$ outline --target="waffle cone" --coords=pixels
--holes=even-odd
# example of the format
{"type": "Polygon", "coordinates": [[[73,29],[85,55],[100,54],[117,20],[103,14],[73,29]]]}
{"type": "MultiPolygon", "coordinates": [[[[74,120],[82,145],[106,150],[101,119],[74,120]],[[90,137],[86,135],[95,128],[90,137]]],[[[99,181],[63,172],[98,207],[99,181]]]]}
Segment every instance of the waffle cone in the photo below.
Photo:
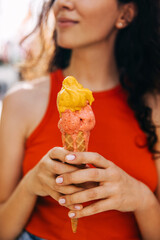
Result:
{"type": "MultiPolygon", "coordinates": [[[[76,152],[82,152],[87,151],[88,146],[89,134],[88,132],[86,133],[79,131],[77,135],[76,133],[74,136],[66,133],[62,135],[62,139],[64,148],[68,150],[69,151],[76,152]]],[[[76,218],[72,218],[71,221],[72,229],[73,233],[76,233],[78,224],[78,219],[76,218]]]]}
{"type": "Polygon", "coordinates": [[[88,145],[88,141],[89,135],[88,133],[85,133],[81,131],[78,132],[78,133],[74,135],[69,135],[71,134],[65,133],[66,134],[62,135],[62,139],[64,148],[68,150],[68,151],[77,152],[75,151],[79,152],[82,152],[87,151],[88,146],[86,145],[88,145]]]}
{"type": "Polygon", "coordinates": [[[71,224],[73,233],[76,233],[77,232],[78,222],[78,218],[72,218],[71,220],[71,224]]]}

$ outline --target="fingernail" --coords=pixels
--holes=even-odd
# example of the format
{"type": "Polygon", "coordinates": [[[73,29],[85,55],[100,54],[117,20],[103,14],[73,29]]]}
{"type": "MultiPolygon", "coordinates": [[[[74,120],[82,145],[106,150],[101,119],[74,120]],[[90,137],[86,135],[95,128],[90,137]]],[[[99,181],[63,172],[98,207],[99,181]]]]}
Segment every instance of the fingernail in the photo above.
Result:
{"type": "Polygon", "coordinates": [[[56,179],[56,183],[61,184],[59,183],[63,183],[63,178],[61,177],[57,177],[56,179]]]}
{"type": "Polygon", "coordinates": [[[75,217],[75,213],[71,212],[73,213],[69,213],[69,217],[71,218],[75,217]]]}
{"type": "Polygon", "coordinates": [[[63,198],[62,198],[60,199],[59,200],[59,204],[65,204],[66,202],[67,201],[63,198]]]}
{"type": "Polygon", "coordinates": [[[66,159],[70,161],[74,160],[75,159],[75,155],[70,154],[66,156],[66,159]]]}
{"type": "Polygon", "coordinates": [[[74,206],[75,209],[80,210],[81,208],[81,206],[77,205],[74,206]]]}

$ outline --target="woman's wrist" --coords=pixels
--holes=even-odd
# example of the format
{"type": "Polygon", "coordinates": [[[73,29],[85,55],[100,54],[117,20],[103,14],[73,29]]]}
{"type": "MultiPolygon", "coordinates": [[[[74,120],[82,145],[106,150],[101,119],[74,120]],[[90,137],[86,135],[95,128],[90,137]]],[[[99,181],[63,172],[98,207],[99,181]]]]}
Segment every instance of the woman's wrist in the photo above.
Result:
{"type": "Polygon", "coordinates": [[[31,172],[28,172],[23,178],[21,182],[22,187],[24,192],[30,196],[33,197],[35,197],[36,199],[37,195],[32,191],[32,187],[34,184],[34,182],[32,182],[31,177],[31,172]]]}
{"type": "Polygon", "coordinates": [[[138,198],[138,202],[136,208],[134,212],[135,214],[136,215],[153,207],[157,205],[157,200],[155,196],[151,190],[150,190],[148,186],[141,182],[139,183],[140,185],[140,194],[138,198]]]}

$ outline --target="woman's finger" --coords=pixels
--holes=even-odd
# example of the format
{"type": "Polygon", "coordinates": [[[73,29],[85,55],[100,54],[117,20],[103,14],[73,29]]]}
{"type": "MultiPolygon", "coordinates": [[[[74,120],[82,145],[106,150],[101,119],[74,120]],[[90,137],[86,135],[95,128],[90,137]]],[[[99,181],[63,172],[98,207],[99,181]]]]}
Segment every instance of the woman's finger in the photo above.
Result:
{"type": "MultiPolygon", "coordinates": [[[[55,191],[48,186],[47,184],[45,187],[45,191],[47,194],[48,195],[54,199],[54,200],[58,201],[60,198],[60,197],[64,196],[62,194],[56,191],[55,191]]],[[[80,210],[84,207],[83,206],[82,204],[78,204],[74,205],[66,206],[68,209],[73,210],[80,210]]]]}
{"type": "Polygon", "coordinates": [[[80,210],[75,211],[73,210],[68,213],[68,216],[71,218],[79,218],[87,216],[89,216],[99,213],[111,210],[115,209],[114,208],[114,200],[111,198],[107,198],[109,199],[101,200],[90,205],[85,207],[80,210]]]}
{"type": "MultiPolygon", "coordinates": [[[[58,201],[62,195],[62,194],[59,193],[53,190],[48,186],[46,186],[46,193],[55,200],[58,201]]],[[[76,210],[80,210],[83,209],[83,205],[81,204],[77,204],[75,205],[65,206],[70,210],[74,210],[72,211],[76,210]]]]}
{"type": "Polygon", "coordinates": [[[65,164],[56,160],[53,160],[48,157],[46,157],[42,162],[42,163],[40,164],[45,165],[46,170],[48,170],[51,174],[55,173],[53,174],[62,174],[66,172],[71,172],[77,170],[77,167],[67,164],[65,164]]]}
{"type": "Polygon", "coordinates": [[[54,177],[53,177],[46,175],[42,174],[44,175],[41,175],[41,181],[42,185],[48,186],[48,187],[54,191],[58,192],[62,194],[72,194],[83,190],[84,188],[77,186],[72,185],[66,186],[57,185],[54,177]]]}
{"type": "Polygon", "coordinates": [[[55,191],[52,189],[47,185],[45,187],[45,191],[47,195],[48,195],[57,201],[59,200],[59,198],[63,195],[61,194],[60,193],[55,191]]]}
{"type": "Polygon", "coordinates": [[[71,195],[68,195],[60,197],[59,202],[62,205],[66,206],[73,205],[81,203],[88,202],[94,200],[106,198],[110,197],[112,193],[112,190],[110,189],[104,189],[103,185],[98,187],[94,188],[78,192],[71,195]]]}
{"type": "Polygon", "coordinates": [[[62,194],[68,195],[69,194],[73,194],[83,190],[84,189],[79,187],[73,186],[69,185],[71,186],[57,186],[56,185],[55,190],[62,194]]]}
{"type": "Polygon", "coordinates": [[[64,161],[71,164],[79,164],[77,165],[84,164],[91,164],[95,166],[96,167],[102,168],[106,168],[113,164],[112,162],[104,158],[104,157],[97,153],[91,152],[78,152],[74,153],[66,153],[64,161]]]}
{"type": "Polygon", "coordinates": [[[69,155],[69,151],[68,151],[65,149],[61,147],[56,147],[52,148],[51,150],[49,150],[48,154],[51,159],[58,159],[63,162],[65,162],[65,158],[68,153],[69,155]]]}
{"type": "Polygon", "coordinates": [[[83,205],[81,204],[77,204],[75,205],[71,205],[66,207],[72,211],[74,211],[77,210],[75,211],[83,209],[83,205]]]}
{"type": "Polygon", "coordinates": [[[61,175],[56,178],[56,183],[62,185],[77,184],[87,182],[100,182],[107,181],[107,169],[92,168],[88,168],[86,169],[78,170],[73,172],[67,173],[65,173],[61,175]]]}

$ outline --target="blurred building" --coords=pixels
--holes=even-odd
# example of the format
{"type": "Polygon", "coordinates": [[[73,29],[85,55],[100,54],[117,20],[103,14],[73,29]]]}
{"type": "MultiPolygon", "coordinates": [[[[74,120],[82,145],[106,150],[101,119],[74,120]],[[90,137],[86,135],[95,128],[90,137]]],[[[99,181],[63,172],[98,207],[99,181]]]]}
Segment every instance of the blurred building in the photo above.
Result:
{"type": "MultiPolygon", "coordinates": [[[[19,80],[20,75],[18,69],[14,66],[19,62],[24,60],[26,56],[26,50],[19,45],[20,40],[26,35],[33,30],[37,22],[38,17],[42,7],[44,0],[0,0],[0,101],[2,100],[8,88],[10,88],[13,84],[19,80]]],[[[1,101],[0,104],[1,107],[1,101]]]]}
{"type": "Polygon", "coordinates": [[[20,39],[30,32],[35,27],[39,13],[40,13],[44,0],[0,0],[0,57],[1,61],[8,62],[16,62],[20,60],[23,56],[24,52],[20,49],[19,43],[20,39]]]}

